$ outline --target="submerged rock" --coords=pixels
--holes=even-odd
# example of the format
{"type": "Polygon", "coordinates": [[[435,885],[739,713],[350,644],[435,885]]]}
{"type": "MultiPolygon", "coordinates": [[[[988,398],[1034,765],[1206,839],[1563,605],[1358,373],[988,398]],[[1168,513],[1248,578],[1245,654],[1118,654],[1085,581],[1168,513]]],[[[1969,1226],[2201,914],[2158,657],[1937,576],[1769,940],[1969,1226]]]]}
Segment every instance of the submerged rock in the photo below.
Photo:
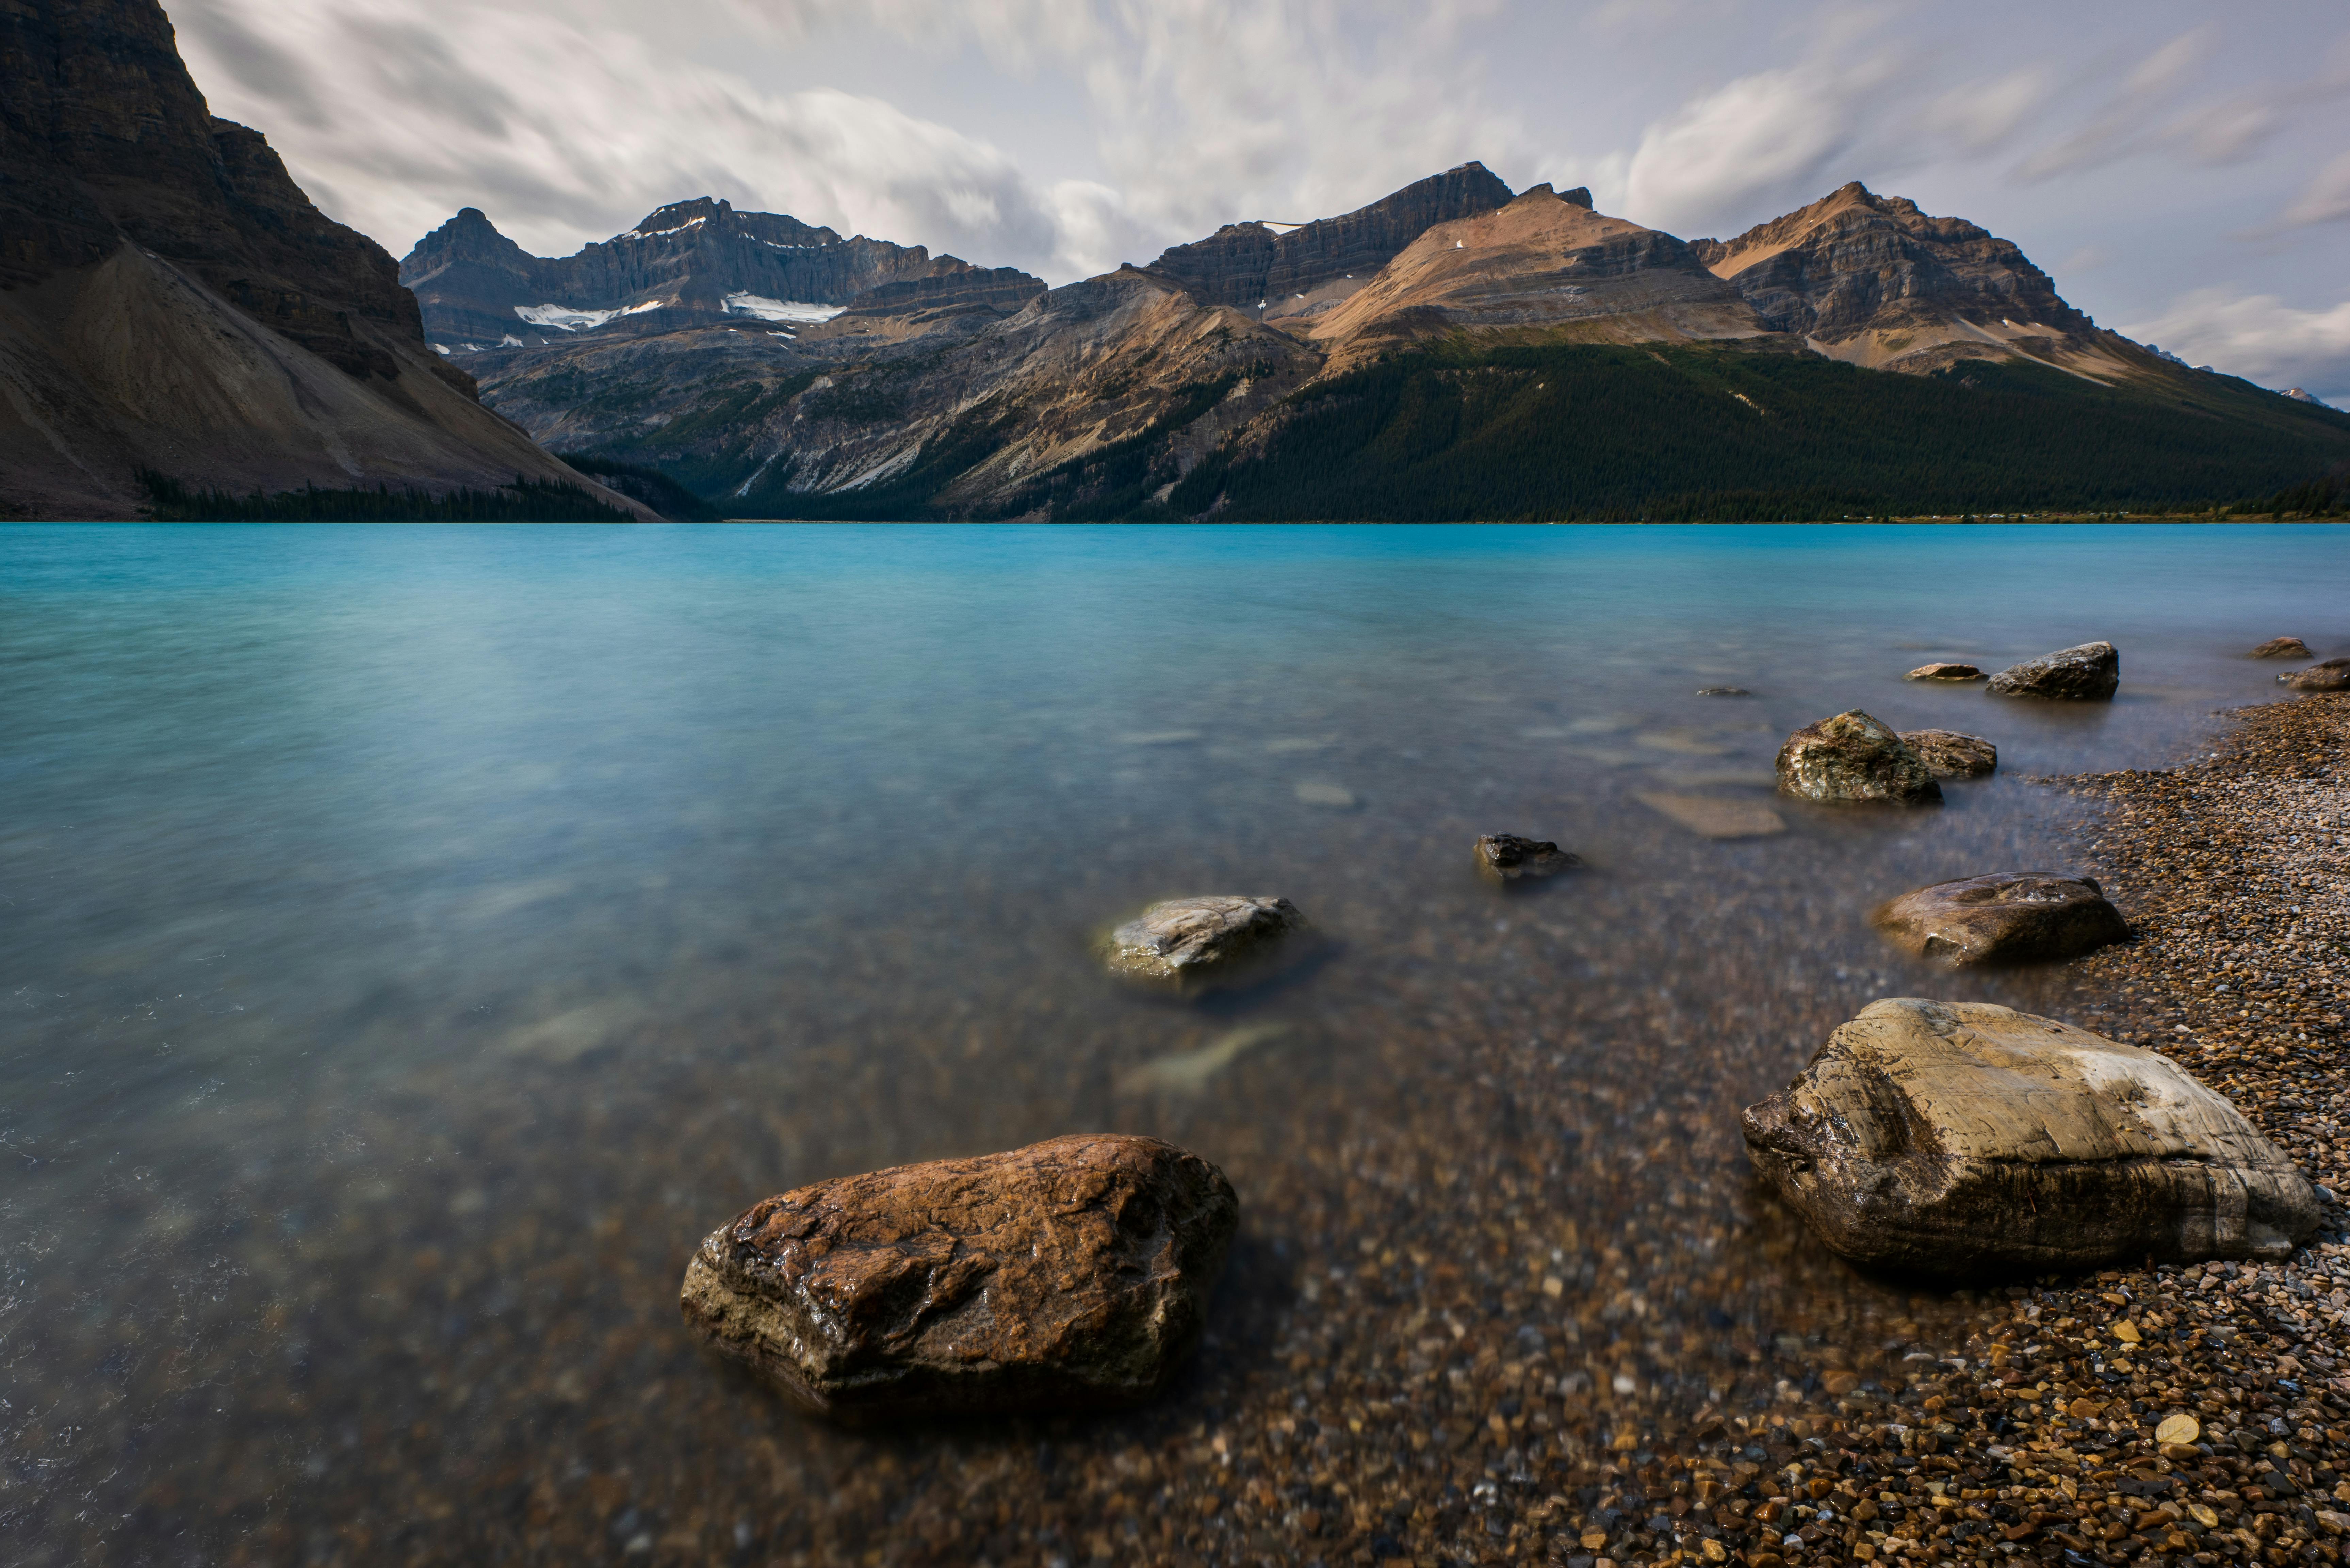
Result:
{"type": "Polygon", "coordinates": [[[1646,792],[1635,796],[1640,803],[1699,836],[1715,840],[1772,836],[1785,832],[1787,825],[1775,810],[1762,802],[1728,797],[1671,792],[1646,792]]]}
{"type": "Polygon", "coordinates": [[[1808,725],[1790,735],[1776,756],[1778,788],[1783,794],[1823,802],[1890,802],[1906,805],[1940,804],[1941,792],[1925,761],[1891,729],[1865,712],[1850,711],[1808,725]]]}
{"type": "Polygon", "coordinates": [[[2129,938],[2128,924],[2091,877],[2072,878],[2050,873],[2018,872],[1985,875],[1929,886],[1888,901],[1871,916],[1881,930],[1913,956],[1945,960],[1955,967],[2018,962],[2062,961],[2129,938]]]}
{"type": "Polygon", "coordinates": [[[1933,680],[1969,681],[1984,679],[1984,672],[1976,666],[1961,662],[1933,662],[1910,670],[1903,678],[1908,680],[1933,680]]]}
{"type": "Polygon", "coordinates": [[[1503,883],[1521,879],[1547,877],[1581,864],[1579,857],[1560,848],[1554,841],[1536,841],[1511,835],[1482,836],[1475,841],[1474,856],[1481,873],[1503,883]]]}
{"type": "Polygon", "coordinates": [[[1752,692],[1745,689],[1733,686],[1708,686],[1697,690],[1695,695],[1701,697],[1718,698],[1752,696],[1752,692]]]}
{"type": "Polygon", "coordinates": [[[2072,701],[2106,701],[2112,698],[2118,686],[2118,655],[2110,642],[2099,641],[2064,649],[2011,667],[1991,677],[1988,689],[1996,694],[2072,701]]]}
{"type": "Polygon", "coordinates": [[[1894,999],[1876,1002],[1835,1032],[1794,1083],[1745,1112],[1744,1135],[1754,1168],[1836,1253],[1862,1265],[1960,1279],[2091,1268],[2155,1259],[2282,1258],[2316,1230],[2320,1211],[2311,1182],[2225,1100],[2167,1059],[2057,1022],[1992,1005],[1894,999]]]}
{"type": "Polygon", "coordinates": [[[818,1183],[763,1200],[705,1239],[688,1265],[680,1299],[683,1316],[720,1351],[748,1362],[806,1407],[845,1422],[952,1414],[1077,1411],[1129,1406],[1155,1396],[1196,1340],[1239,1213],[1223,1173],[1199,1157],[1149,1137],[1079,1134],[990,1156],[914,1164],[818,1183]]]}
{"type": "Polygon", "coordinates": [[[1900,732],[1900,739],[1914,750],[1937,779],[1986,776],[1997,771],[1998,760],[1996,746],[1987,740],[1947,730],[1930,729],[1900,732]]]}
{"type": "Polygon", "coordinates": [[[2350,690],[2350,658],[2341,658],[2325,661],[2282,678],[2289,689],[2306,691],[2337,691],[2350,690]]]}
{"type": "Polygon", "coordinates": [[[2313,657],[2312,651],[2302,639],[2292,637],[2281,637],[2268,640],[2251,650],[2249,657],[2255,659],[2305,659],[2313,657]]]}
{"type": "Polygon", "coordinates": [[[1287,898],[1267,896],[1205,896],[1157,902],[1112,931],[1102,953],[1111,972],[1134,980],[1191,989],[1259,971],[1292,950],[1307,925],[1301,912],[1287,898]]]}

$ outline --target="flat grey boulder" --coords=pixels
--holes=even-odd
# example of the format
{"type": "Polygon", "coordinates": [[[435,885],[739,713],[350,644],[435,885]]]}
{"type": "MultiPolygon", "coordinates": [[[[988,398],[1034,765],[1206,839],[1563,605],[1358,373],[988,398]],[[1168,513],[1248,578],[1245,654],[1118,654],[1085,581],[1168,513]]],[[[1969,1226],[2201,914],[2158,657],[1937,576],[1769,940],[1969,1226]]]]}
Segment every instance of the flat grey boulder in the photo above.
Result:
{"type": "Polygon", "coordinates": [[[1995,745],[1987,740],[1947,730],[1929,729],[1900,732],[1899,738],[1918,753],[1934,777],[1940,779],[1986,776],[1997,771],[1998,756],[1995,745]]]}
{"type": "Polygon", "coordinates": [[[1811,724],[1792,733],[1778,753],[1775,764],[1780,794],[1823,802],[1888,802],[1905,805],[1939,805],[1942,794],[1925,761],[1892,729],[1862,711],[1850,711],[1811,724]]]}
{"type": "Polygon", "coordinates": [[[1971,681],[1985,679],[1984,672],[1973,664],[1952,661],[1938,661],[1916,668],[1906,673],[1904,679],[1909,680],[1971,681]]]}
{"type": "Polygon", "coordinates": [[[762,1200],[704,1239],[688,1264],[680,1299],[683,1318],[718,1351],[748,1363],[805,1408],[847,1424],[928,1416],[1075,1412],[1132,1406],[1158,1394],[1196,1341],[1239,1214],[1232,1186],[1215,1167],[1181,1148],[1144,1137],[1079,1134],[984,1157],[935,1161],[827,1180],[762,1200]]]}
{"type": "Polygon", "coordinates": [[[1744,1135],[1754,1169],[1835,1253],[1864,1266],[1963,1281],[2167,1260],[2282,1258],[2318,1227],[2318,1197],[2303,1174],[2227,1102],[2168,1059],[2061,1023],[1994,1005],[1896,999],[1876,1002],[1835,1032],[1794,1084],[1745,1111],[1744,1135]]]}
{"type": "Polygon", "coordinates": [[[2099,641],[2065,649],[2011,667],[1991,677],[1987,690],[2001,695],[2076,701],[2110,701],[2118,686],[2118,654],[2110,642],[2099,641]]]}
{"type": "Polygon", "coordinates": [[[2350,690],[2350,657],[2324,661],[2281,678],[2284,684],[2294,691],[2337,691],[2350,690]]]}
{"type": "Polygon", "coordinates": [[[1187,991],[1253,977],[1294,952],[1307,925],[1301,912],[1287,898],[1267,896],[1204,896],[1157,902],[1111,932],[1103,946],[1102,959],[1111,972],[1130,980],[1187,991]]]}
{"type": "Polygon", "coordinates": [[[1529,878],[1545,878],[1582,864],[1578,857],[1561,850],[1555,842],[1532,840],[1513,835],[1482,836],[1475,841],[1474,857],[1479,871],[1492,880],[1506,883],[1529,878]]]}
{"type": "Polygon", "coordinates": [[[2062,961],[2129,938],[2128,925],[2095,880],[2037,871],[1984,875],[1932,885],[1890,900],[1871,915],[1880,930],[1914,957],[1943,960],[1955,967],[2062,961]]]}
{"type": "Polygon", "coordinates": [[[2307,659],[2313,657],[2312,651],[2302,639],[2292,637],[2280,637],[2267,641],[2251,649],[2249,657],[2255,659],[2307,659]]]}

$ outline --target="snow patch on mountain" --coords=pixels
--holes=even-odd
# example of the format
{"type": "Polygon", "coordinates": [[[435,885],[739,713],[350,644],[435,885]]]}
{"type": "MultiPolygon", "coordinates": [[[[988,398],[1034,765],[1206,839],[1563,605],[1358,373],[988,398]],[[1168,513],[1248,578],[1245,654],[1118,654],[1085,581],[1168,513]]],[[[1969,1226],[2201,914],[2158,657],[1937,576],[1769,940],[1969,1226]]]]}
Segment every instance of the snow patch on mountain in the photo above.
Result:
{"type": "Polygon", "coordinates": [[[800,301],[780,300],[739,291],[724,295],[724,303],[729,312],[748,315],[766,321],[816,324],[827,321],[842,313],[844,306],[800,301]]]}

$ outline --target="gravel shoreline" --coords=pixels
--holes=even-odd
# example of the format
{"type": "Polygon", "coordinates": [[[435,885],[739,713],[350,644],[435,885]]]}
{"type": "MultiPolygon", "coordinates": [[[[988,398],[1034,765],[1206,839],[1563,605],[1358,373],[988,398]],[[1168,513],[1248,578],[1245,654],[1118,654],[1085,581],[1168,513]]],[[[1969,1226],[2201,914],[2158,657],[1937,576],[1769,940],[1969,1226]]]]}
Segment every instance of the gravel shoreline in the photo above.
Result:
{"type": "MultiPolygon", "coordinates": [[[[2340,1209],[2330,1202],[2324,1231],[2285,1263],[2148,1268],[2003,1288],[2012,1314],[1943,1355],[1888,1345],[1882,1371],[1824,1369],[1792,1390],[1786,1413],[1730,1423],[1711,1452],[1653,1476],[1673,1494],[1659,1529],[1628,1533],[1595,1513],[1568,1563],[1720,1560],[1732,1552],[1753,1568],[1790,1562],[1999,1560],[2158,1564],[2340,1563],[2350,1519],[2350,1376],[2340,1357],[2350,1333],[2350,1257],[2340,1209]]],[[[2053,780],[2099,808],[2085,859],[2131,918],[2138,938],[2074,966],[2101,998],[2075,1021],[2168,1054],[2230,1097],[2317,1180],[2337,1190],[2350,1173],[2350,1096],[2332,1075],[2346,1044],[2345,973],[2350,971],[2350,699],[2314,697],[2245,710],[2208,755],[2177,769],[2053,780]]]]}

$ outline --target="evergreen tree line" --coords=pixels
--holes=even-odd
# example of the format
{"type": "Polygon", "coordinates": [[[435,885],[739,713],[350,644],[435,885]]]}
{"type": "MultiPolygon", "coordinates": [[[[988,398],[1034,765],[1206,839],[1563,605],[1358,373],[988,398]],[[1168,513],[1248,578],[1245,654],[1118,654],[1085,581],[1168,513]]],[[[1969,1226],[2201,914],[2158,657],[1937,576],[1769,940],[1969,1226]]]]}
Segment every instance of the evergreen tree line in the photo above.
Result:
{"type": "Polygon", "coordinates": [[[140,476],[151,497],[151,515],[157,521],[300,522],[631,522],[634,514],[605,504],[577,486],[516,476],[511,486],[488,490],[459,489],[435,494],[405,486],[395,492],[380,483],[373,488],[322,489],[313,486],[270,494],[257,489],[244,496],[216,489],[192,490],[163,474],[145,470],[140,476]]]}

